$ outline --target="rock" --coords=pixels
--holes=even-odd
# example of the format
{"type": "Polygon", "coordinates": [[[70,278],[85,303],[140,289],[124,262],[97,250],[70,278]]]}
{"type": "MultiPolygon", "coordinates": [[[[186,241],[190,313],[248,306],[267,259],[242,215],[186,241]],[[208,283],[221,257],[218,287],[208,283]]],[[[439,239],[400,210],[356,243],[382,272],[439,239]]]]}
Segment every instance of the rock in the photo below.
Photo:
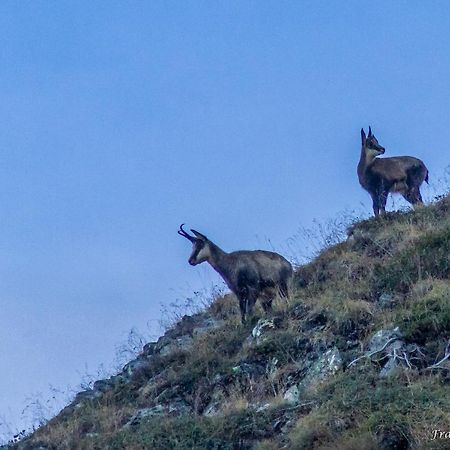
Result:
{"type": "Polygon", "coordinates": [[[311,380],[318,381],[323,381],[331,375],[342,369],[343,365],[342,358],[338,349],[334,347],[326,351],[312,366],[309,370],[307,375],[311,380]]]}
{"type": "Polygon", "coordinates": [[[167,407],[168,413],[169,414],[173,416],[179,416],[191,413],[192,412],[192,408],[183,400],[181,399],[176,400],[176,401],[169,403],[167,407]]]}
{"type": "Polygon", "coordinates": [[[296,404],[299,402],[300,394],[299,388],[297,385],[293,385],[284,393],[283,398],[287,403],[292,404],[296,404]]]}
{"type": "Polygon", "coordinates": [[[271,407],[271,404],[269,403],[265,403],[261,405],[255,405],[255,410],[258,414],[259,413],[263,412],[267,410],[271,407]]]}
{"type": "Polygon", "coordinates": [[[231,371],[236,375],[245,375],[249,377],[249,378],[253,377],[257,377],[263,374],[264,374],[264,369],[260,366],[255,364],[251,364],[246,362],[241,362],[238,366],[234,366],[231,371]]]}
{"type": "Polygon", "coordinates": [[[155,402],[161,403],[165,403],[174,398],[178,395],[179,387],[180,386],[175,386],[164,389],[156,398],[155,396],[155,402]]]}
{"type": "Polygon", "coordinates": [[[280,426],[280,430],[282,434],[284,434],[288,433],[295,424],[296,423],[295,420],[289,419],[289,421],[288,419],[284,425],[280,426]]]}
{"type": "Polygon", "coordinates": [[[191,413],[193,409],[183,400],[179,398],[174,401],[166,404],[158,404],[152,407],[141,409],[137,411],[137,413],[132,416],[124,426],[125,427],[133,427],[138,425],[145,419],[152,418],[150,417],[160,416],[168,414],[174,416],[178,416],[191,413]]]}
{"type": "Polygon", "coordinates": [[[143,386],[139,387],[139,395],[146,398],[155,394],[160,391],[160,386],[165,385],[167,378],[167,371],[163,369],[162,371],[148,379],[143,386]]]}
{"type": "Polygon", "coordinates": [[[155,354],[157,343],[155,342],[150,342],[146,344],[145,344],[143,348],[142,354],[145,356],[151,356],[155,354]]]}
{"type": "Polygon", "coordinates": [[[111,379],[98,380],[94,382],[93,389],[94,391],[98,391],[102,393],[108,392],[108,391],[112,390],[122,377],[120,376],[117,376],[113,377],[109,378],[111,379]]]}
{"type": "Polygon", "coordinates": [[[144,348],[144,354],[153,354],[158,353],[162,356],[166,356],[176,351],[182,351],[187,350],[193,345],[193,337],[199,336],[222,326],[223,321],[216,319],[208,314],[202,313],[191,316],[185,316],[172,328],[165,333],[165,335],[158,339],[158,343],[149,343],[144,348]]]}
{"type": "Polygon", "coordinates": [[[372,360],[379,361],[384,358],[386,361],[380,372],[380,377],[391,377],[398,373],[400,368],[412,368],[412,357],[418,360],[417,356],[420,356],[420,348],[415,344],[411,344],[407,345],[402,338],[402,334],[398,327],[391,329],[378,331],[372,338],[369,344],[369,356],[371,356],[372,360]]]}
{"type": "Polygon", "coordinates": [[[257,325],[253,328],[252,333],[252,337],[258,342],[256,343],[260,342],[261,338],[267,331],[267,330],[274,329],[275,325],[273,320],[265,319],[259,319],[257,325]]]}
{"type": "Polygon", "coordinates": [[[384,355],[389,358],[388,360],[380,372],[380,377],[388,377],[396,375],[399,371],[398,369],[404,365],[406,365],[406,361],[400,360],[395,356],[398,355],[407,354],[407,350],[405,342],[399,339],[392,342],[387,345],[383,351],[384,355]]]}
{"type": "Polygon", "coordinates": [[[225,396],[225,392],[222,386],[216,386],[213,391],[209,403],[205,408],[202,415],[209,417],[215,416],[219,414],[221,404],[224,400],[225,396]]]}
{"type": "Polygon", "coordinates": [[[142,421],[144,419],[155,416],[159,416],[164,414],[164,407],[159,404],[155,406],[150,408],[145,408],[140,410],[135,414],[131,417],[124,427],[131,427],[139,425],[142,421]]]}
{"type": "Polygon", "coordinates": [[[398,361],[399,360],[397,360],[393,358],[389,358],[387,362],[384,366],[380,372],[380,377],[389,377],[393,376],[398,373],[400,365],[398,361]]]}
{"type": "Polygon", "coordinates": [[[136,371],[147,369],[152,362],[147,358],[142,355],[126,364],[123,368],[122,373],[111,377],[109,379],[105,379],[94,381],[93,388],[77,393],[74,400],[67,408],[80,407],[83,402],[96,399],[100,397],[105,393],[114,389],[118,384],[129,382],[136,371]]]}
{"type": "Polygon", "coordinates": [[[377,302],[380,307],[385,309],[391,307],[395,304],[396,300],[395,296],[391,294],[387,293],[382,293],[379,297],[377,302]]]}
{"type": "Polygon", "coordinates": [[[188,335],[185,335],[169,341],[159,349],[160,356],[166,356],[176,351],[181,351],[189,349],[192,345],[193,341],[192,337],[188,335]]]}
{"type": "Polygon", "coordinates": [[[142,370],[148,369],[151,364],[151,360],[144,357],[144,356],[140,355],[135,359],[126,364],[123,368],[122,373],[123,378],[124,376],[124,381],[128,381],[131,379],[135,372],[142,370]]]}
{"type": "Polygon", "coordinates": [[[190,316],[186,315],[181,318],[173,327],[166,331],[166,333],[162,337],[158,339],[158,346],[162,339],[167,339],[172,340],[184,335],[192,335],[192,331],[194,327],[198,325],[203,319],[205,317],[205,313],[201,313],[190,316]]]}
{"type": "Polygon", "coordinates": [[[219,384],[219,383],[223,382],[226,377],[224,377],[224,376],[220,374],[215,374],[217,375],[214,375],[212,382],[215,384],[219,384]]]}
{"type": "MultiPolygon", "coordinates": [[[[24,450],[51,450],[50,447],[40,444],[29,444],[24,447],[24,450]]],[[[11,450],[17,447],[13,447],[9,445],[5,445],[7,446],[0,446],[0,450],[11,450]]]]}
{"type": "Polygon", "coordinates": [[[388,342],[391,338],[393,343],[396,339],[400,340],[402,338],[402,334],[399,329],[399,327],[392,329],[382,330],[378,331],[372,338],[369,344],[369,351],[371,352],[376,351],[380,351],[388,342]]]}
{"type": "Polygon", "coordinates": [[[186,315],[170,329],[167,331],[163,337],[159,339],[157,345],[159,345],[160,341],[166,339],[172,340],[185,335],[193,336],[195,334],[194,329],[201,333],[203,329],[207,330],[219,327],[222,322],[211,316],[209,313],[204,312],[202,313],[198,313],[191,316],[186,315]]]}
{"type": "Polygon", "coordinates": [[[324,381],[343,368],[343,363],[341,355],[339,351],[336,347],[327,350],[310,366],[302,380],[298,384],[291,386],[285,394],[285,400],[292,403],[298,403],[299,398],[303,390],[313,385],[324,381]]]}
{"type": "Polygon", "coordinates": [[[306,318],[309,312],[309,309],[305,304],[301,303],[300,304],[294,307],[290,314],[293,319],[301,320],[306,318]]]}
{"type": "Polygon", "coordinates": [[[85,435],[85,436],[92,439],[96,438],[100,436],[100,434],[95,432],[90,432],[85,435]]]}
{"type": "Polygon", "coordinates": [[[92,389],[87,389],[89,390],[82,391],[76,394],[74,401],[72,403],[73,406],[77,408],[81,406],[82,403],[88,401],[96,399],[100,397],[101,397],[102,393],[100,391],[96,391],[92,389]]]}
{"type": "Polygon", "coordinates": [[[207,417],[212,417],[216,416],[219,412],[219,406],[218,402],[210,402],[207,406],[203,412],[203,415],[207,417]]]}
{"type": "Polygon", "coordinates": [[[205,319],[196,326],[193,328],[192,332],[193,336],[199,336],[213,330],[220,328],[221,325],[222,327],[223,322],[212,317],[205,317],[205,319]]]}

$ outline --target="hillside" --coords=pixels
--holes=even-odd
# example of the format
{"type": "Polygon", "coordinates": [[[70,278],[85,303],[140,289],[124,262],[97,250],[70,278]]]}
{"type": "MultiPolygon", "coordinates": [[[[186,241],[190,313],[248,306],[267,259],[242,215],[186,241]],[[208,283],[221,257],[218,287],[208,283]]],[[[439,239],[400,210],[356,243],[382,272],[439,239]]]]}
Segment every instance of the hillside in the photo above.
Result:
{"type": "Polygon", "coordinates": [[[346,241],[322,251],[312,262],[297,269],[295,276],[295,291],[289,301],[278,299],[269,317],[257,308],[252,324],[241,325],[236,300],[230,295],[216,299],[203,313],[185,317],[156,342],[148,343],[141,354],[114,377],[96,382],[92,390],[81,392],[60,414],[15,447],[20,450],[127,449],[260,449],[439,449],[450,448],[450,438],[438,435],[435,440],[433,430],[450,431],[450,277],[450,196],[415,211],[394,213],[356,223],[350,227],[346,241]]]}

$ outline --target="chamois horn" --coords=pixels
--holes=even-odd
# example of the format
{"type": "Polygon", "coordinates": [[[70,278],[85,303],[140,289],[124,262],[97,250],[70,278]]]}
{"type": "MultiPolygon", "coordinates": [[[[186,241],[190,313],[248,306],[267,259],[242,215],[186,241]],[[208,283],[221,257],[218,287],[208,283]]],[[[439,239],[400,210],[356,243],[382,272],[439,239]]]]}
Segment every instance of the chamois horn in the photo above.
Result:
{"type": "Polygon", "coordinates": [[[187,233],[183,228],[183,227],[185,224],[184,223],[180,225],[180,230],[178,230],[178,234],[186,238],[190,241],[193,242],[195,241],[195,237],[192,236],[187,233]]]}

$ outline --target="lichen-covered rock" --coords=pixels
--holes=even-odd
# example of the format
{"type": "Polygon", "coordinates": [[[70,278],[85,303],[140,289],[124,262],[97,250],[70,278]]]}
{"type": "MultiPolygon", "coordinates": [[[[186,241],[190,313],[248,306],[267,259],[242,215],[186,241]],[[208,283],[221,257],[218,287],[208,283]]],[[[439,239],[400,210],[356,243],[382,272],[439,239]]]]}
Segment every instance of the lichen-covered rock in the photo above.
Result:
{"type": "Polygon", "coordinates": [[[176,386],[172,386],[165,389],[157,396],[155,398],[155,402],[160,403],[166,403],[175,398],[178,396],[180,388],[177,384],[176,386]]]}
{"type": "Polygon", "coordinates": [[[108,379],[98,380],[94,383],[93,388],[93,390],[103,393],[107,392],[113,389],[118,384],[122,381],[123,381],[123,377],[119,375],[112,377],[108,379]]]}
{"type": "Polygon", "coordinates": [[[193,336],[199,336],[204,334],[212,330],[218,329],[219,327],[223,325],[223,321],[219,320],[216,319],[212,317],[206,316],[198,325],[193,328],[192,333],[193,336]]]}
{"type": "Polygon", "coordinates": [[[130,427],[139,425],[142,421],[142,420],[147,418],[164,414],[165,410],[162,405],[157,405],[150,408],[145,408],[140,410],[135,414],[131,417],[125,425],[125,427],[130,427]]]}
{"type": "Polygon", "coordinates": [[[319,356],[317,360],[310,365],[306,372],[306,375],[298,382],[290,386],[283,395],[284,400],[291,404],[298,404],[303,391],[316,384],[324,381],[334,374],[342,369],[343,365],[341,354],[337,348],[334,347],[327,350],[319,356]]]}
{"type": "Polygon", "coordinates": [[[334,347],[328,350],[320,356],[318,360],[311,366],[303,382],[304,383],[308,383],[324,381],[326,379],[330,376],[342,369],[343,365],[342,358],[340,353],[338,349],[334,347]]]}
{"type": "Polygon", "coordinates": [[[155,352],[157,344],[156,342],[150,342],[146,344],[145,344],[143,348],[142,353],[145,356],[152,356],[155,352]]]}
{"type": "Polygon", "coordinates": [[[400,368],[410,369],[419,362],[420,365],[422,353],[418,345],[414,344],[406,344],[402,338],[402,334],[398,327],[391,329],[378,331],[372,338],[369,344],[369,349],[367,354],[374,362],[378,362],[382,361],[384,364],[380,372],[380,377],[391,377],[398,373],[400,368]]]}
{"type": "Polygon", "coordinates": [[[232,371],[234,375],[244,375],[251,378],[252,377],[257,377],[262,375],[266,372],[265,371],[260,365],[246,362],[242,361],[239,365],[232,367],[232,371]]]}
{"type": "Polygon", "coordinates": [[[392,307],[395,303],[397,299],[396,298],[393,294],[387,293],[382,293],[378,298],[377,302],[380,307],[384,309],[392,307]]]}
{"type": "Polygon", "coordinates": [[[98,398],[103,394],[99,391],[97,391],[93,389],[87,389],[89,390],[82,391],[78,393],[75,397],[74,401],[72,402],[72,406],[77,407],[79,407],[82,403],[91,400],[93,400],[98,398]]]}
{"type": "Polygon", "coordinates": [[[271,329],[275,329],[275,324],[273,319],[269,320],[270,319],[259,319],[256,326],[254,327],[252,331],[252,335],[253,339],[255,339],[257,343],[261,342],[262,338],[267,332],[267,331],[271,329]]]}
{"type": "Polygon", "coordinates": [[[141,355],[139,355],[136,359],[132,360],[123,367],[121,375],[128,381],[137,371],[144,370],[149,368],[151,364],[151,359],[146,358],[141,355]]]}
{"type": "Polygon", "coordinates": [[[169,340],[160,347],[159,352],[161,356],[166,356],[176,351],[182,351],[187,350],[192,346],[193,338],[188,335],[184,335],[177,338],[169,340]]]}
{"type": "Polygon", "coordinates": [[[203,415],[209,417],[215,416],[220,413],[221,406],[223,402],[226,397],[226,394],[222,386],[216,386],[213,391],[210,400],[208,404],[203,411],[203,415]]]}
{"type": "Polygon", "coordinates": [[[388,342],[402,339],[402,334],[398,327],[392,329],[380,330],[371,338],[369,345],[369,351],[372,352],[377,351],[381,351],[385,346],[389,345],[388,342]]]}
{"type": "Polygon", "coordinates": [[[299,402],[300,395],[300,391],[298,385],[294,385],[290,387],[289,387],[285,393],[284,392],[283,398],[287,403],[291,404],[295,404],[299,402]]]}
{"type": "Polygon", "coordinates": [[[176,399],[176,400],[171,402],[167,404],[166,409],[167,409],[167,413],[172,416],[178,416],[187,414],[192,413],[192,409],[184,400],[180,399],[176,399]]]}

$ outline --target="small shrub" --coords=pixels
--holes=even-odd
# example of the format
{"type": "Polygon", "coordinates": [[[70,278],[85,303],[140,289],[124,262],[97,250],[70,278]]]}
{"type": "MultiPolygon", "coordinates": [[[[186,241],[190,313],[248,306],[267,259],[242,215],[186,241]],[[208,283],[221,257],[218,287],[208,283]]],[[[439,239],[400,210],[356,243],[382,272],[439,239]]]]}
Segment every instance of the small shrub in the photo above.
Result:
{"type": "Polygon", "coordinates": [[[431,340],[435,340],[442,337],[450,337],[450,283],[443,281],[435,281],[432,285],[432,290],[422,296],[417,298],[413,297],[408,305],[408,307],[401,311],[401,317],[398,317],[397,322],[405,337],[408,341],[417,343],[422,345],[431,340]]]}
{"type": "Polygon", "coordinates": [[[377,293],[385,290],[403,292],[408,292],[413,284],[420,280],[430,277],[445,279],[450,277],[450,228],[446,228],[430,232],[418,238],[412,245],[395,255],[388,261],[376,265],[375,270],[375,274],[377,289],[377,293]]]}

